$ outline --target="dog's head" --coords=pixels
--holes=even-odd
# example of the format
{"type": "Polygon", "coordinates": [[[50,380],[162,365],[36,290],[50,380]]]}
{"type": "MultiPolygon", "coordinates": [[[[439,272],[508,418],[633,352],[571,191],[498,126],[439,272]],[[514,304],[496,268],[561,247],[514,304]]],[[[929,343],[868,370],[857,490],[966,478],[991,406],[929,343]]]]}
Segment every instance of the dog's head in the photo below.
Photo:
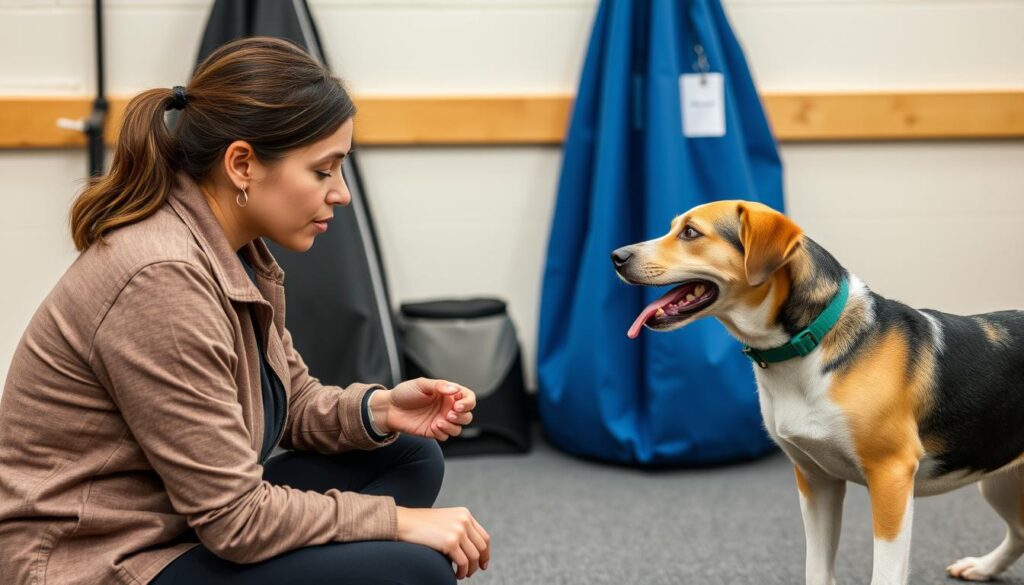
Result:
{"type": "Polygon", "coordinates": [[[629,337],[636,337],[643,325],[660,332],[677,329],[700,317],[722,315],[738,302],[756,303],[764,299],[763,287],[793,256],[800,246],[802,235],[800,228],[782,214],[762,204],[744,201],[720,201],[696,207],[673,220],[669,232],[663,237],[622,247],[612,253],[612,260],[619,277],[629,284],[653,286],[676,285],[673,289],[645,308],[629,330],[629,337]]]}

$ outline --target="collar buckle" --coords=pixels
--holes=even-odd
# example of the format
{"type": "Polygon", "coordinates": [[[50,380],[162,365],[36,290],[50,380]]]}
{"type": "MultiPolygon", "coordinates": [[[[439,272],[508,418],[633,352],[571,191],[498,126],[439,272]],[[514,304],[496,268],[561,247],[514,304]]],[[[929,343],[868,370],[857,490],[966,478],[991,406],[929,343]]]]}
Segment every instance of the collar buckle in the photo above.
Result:
{"type": "Polygon", "coordinates": [[[811,330],[807,329],[794,336],[790,342],[796,353],[802,357],[807,355],[817,347],[819,343],[819,341],[811,330]]]}

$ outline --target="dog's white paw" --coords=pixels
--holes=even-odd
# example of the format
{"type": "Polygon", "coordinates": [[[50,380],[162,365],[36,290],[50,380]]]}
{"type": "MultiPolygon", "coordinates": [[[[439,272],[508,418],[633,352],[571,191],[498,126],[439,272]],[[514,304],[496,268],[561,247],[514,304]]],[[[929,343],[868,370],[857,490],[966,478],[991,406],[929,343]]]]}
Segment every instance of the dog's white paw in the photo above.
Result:
{"type": "Polygon", "coordinates": [[[987,581],[992,579],[995,575],[992,571],[992,567],[988,566],[985,558],[968,557],[959,560],[946,568],[947,573],[951,576],[959,579],[971,581],[987,581]]]}

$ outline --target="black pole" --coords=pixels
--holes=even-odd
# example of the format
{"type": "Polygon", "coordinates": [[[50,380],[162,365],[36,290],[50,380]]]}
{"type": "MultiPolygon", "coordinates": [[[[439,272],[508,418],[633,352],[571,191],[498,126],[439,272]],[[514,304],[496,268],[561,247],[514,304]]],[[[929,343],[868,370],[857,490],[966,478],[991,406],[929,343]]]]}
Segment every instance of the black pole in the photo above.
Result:
{"type": "Polygon", "coordinates": [[[95,48],[97,83],[97,93],[93,103],[92,111],[85,125],[85,132],[88,138],[89,172],[91,177],[98,177],[103,174],[105,153],[104,133],[108,104],[105,93],[104,54],[103,35],[102,0],[94,0],[95,48]]]}

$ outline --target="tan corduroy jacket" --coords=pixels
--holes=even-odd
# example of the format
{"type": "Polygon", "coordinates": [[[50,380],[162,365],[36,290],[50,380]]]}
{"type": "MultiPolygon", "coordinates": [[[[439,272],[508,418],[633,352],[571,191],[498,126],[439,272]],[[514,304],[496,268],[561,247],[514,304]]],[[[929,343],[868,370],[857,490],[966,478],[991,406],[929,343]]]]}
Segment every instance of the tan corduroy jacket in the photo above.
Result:
{"type": "Polygon", "coordinates": [[[323,385],[308,372],[285,327],[283,274],[262,241],[251,243],[242,251],[253,264],[258,286],[253,285],[196,184],[182,175],[166,205],[151,217],[109,234],[109,245],[95,244],[77,258],[36,312],[16,349],[0,402],[0,584],[55,584],[146,583],[195,543],[168,544],[192,527],[203,544],[223,558],[240,563],[256,562],[296,548],[335,541],[394,540],[397,530],[394,499],[332,490],[324,494],[271,485],[263,480],[258,455],[263,442],[263,412],[259,356],[249,311],[254,311],[271,368],[283,384],[289,406],[281,446],[327,453],[381,447],[367,433],[360,418],[360,398],[374,386],[355,384],[345,389],[323,385]]]}

